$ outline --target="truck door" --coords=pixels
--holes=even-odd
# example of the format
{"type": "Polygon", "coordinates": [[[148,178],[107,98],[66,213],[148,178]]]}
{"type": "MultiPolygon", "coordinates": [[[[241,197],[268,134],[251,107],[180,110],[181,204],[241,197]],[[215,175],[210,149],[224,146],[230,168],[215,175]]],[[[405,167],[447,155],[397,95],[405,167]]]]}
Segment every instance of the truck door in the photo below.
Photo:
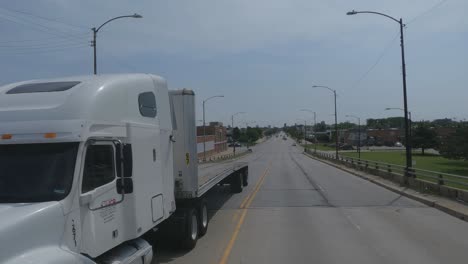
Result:
{"type": "Polygon", "coordinates": [[[82,225],[82,240],[81,251],[91,257],[95,257],[121,243],[122,241],[123,230],[121,230],[123,218],[122,209],[122,196],[117,192],[116,179],[116,148],[112,142],[108,141],[96,142],[87,146],[85,154],[85,161],[82,170],[82,177],[80,201],[82,225]]]}

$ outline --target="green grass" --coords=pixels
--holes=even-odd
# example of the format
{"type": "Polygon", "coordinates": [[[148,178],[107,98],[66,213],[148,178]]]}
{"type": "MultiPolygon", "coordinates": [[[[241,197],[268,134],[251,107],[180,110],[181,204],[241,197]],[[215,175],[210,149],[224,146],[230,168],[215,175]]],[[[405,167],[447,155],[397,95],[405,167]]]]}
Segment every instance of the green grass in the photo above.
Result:
{"type": "MultiPolygon", "coordinates": [[[[447,159],[438,155],[426,154],[425,155],[413,153],[413,160],[417,162],[414,168],[458,175],[468,176],[468,161],[460,160],[453,160],[447,159]]],[[[406,160],[404,152],[397,151],[393,152],[361,152],[361,159],[389,163],[404,166],[406,160]]],[[[347,152],[340,155],[356,158],[358,157],[357,153],[351,152],[347,152]]],[[[448,186],[451,186],[464,189],[468,189],[468,187],[463,185],[451,183],[447,183],[448,186]]],[[[468,180],[466,180],[455,178],[447,177],[447,179],[462,181],[468,183],[468,180]]],[[[435,179],[422,177],[425,180],[435,182],[435,179]]]]}
{"type": "MultiPolygon", "coordinates": [[[[332,151],[336,149],[334,148],[330,147],[324,144],[322,144],[318,143],[317,146],[317,150],[326,151],[332,151]]],[[[305,147],[309,149],[314,149],[314,144],[306,144],[305,147]]],[[[303,147],[305,146],[303,145],[302,145],[303,147]]]]}

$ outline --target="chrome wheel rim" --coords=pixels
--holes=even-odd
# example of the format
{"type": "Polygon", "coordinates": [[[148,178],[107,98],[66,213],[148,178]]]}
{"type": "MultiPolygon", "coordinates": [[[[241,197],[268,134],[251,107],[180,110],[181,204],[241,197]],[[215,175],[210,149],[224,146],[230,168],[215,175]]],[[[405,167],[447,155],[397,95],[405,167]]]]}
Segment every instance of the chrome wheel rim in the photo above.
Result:
{"type": "Polygon", "coordinates": [[[208,206],[204,205],[202,207],[202,224],[205,229],[206,227],[208,222],[208,218],[207,207],[208,206]]]}
{"type": "Polygon", "coordinates": [[[198,235],[198,225],[197,218],[195,214],[193,214],[192,217],[192,229],[191,236],[192,240],[196,240],[198,235]]]}

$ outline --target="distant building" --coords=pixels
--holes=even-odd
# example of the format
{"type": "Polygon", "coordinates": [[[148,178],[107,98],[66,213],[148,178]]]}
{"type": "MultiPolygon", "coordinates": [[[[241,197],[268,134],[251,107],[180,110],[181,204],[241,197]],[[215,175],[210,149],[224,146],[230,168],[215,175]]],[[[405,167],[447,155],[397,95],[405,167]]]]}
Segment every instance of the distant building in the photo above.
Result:
{"type": "Polygon", "coordinates": [[[368,135],[366,129],[361,129],[360,132],[358,128],[354,129],[347,130],[344,136],[344,142],[347,144],[355,146],[359,146],[357,145],[363,146],[367,144],[368,135]],[[360,140],[360,145],[359,142],[359,138],[360,140]]]}
{"type": "Polygon", "coordinates": [[[203,154],[204,148],[204,138],[205,140],[206,156],[208,157],[214,154],[222,152],[227,150],[227,131],[222,122],[211,122],[205,127],[205,131],[202,126],[197,126],[197,146],[198,158],[203,158],[204,152],[203,154]],[[204,130],[206,134],[204,135],[204,130]]]}
{"type": "Polygon", "coordinates": [[[371,145],[376,145],[393,146],[398,142],[402,142],[404,138],[403,133],[402,135],[402,130],[398,128],[390,128],[386,129],[368,129],[367,131],[368,143],[371,145]]]}

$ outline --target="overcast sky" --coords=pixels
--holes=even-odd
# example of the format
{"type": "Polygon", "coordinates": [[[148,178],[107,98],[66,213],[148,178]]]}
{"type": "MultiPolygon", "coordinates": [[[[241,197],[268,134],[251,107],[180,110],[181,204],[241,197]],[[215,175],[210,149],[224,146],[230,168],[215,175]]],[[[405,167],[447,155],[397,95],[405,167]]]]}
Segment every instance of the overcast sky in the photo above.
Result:
{"type": "Polygon", "coordinates": [[[248,113],[237,116],[236,121],[255,121],[260,125],[279,125],[296,123],[298,118],[312,120],[312,114],[298,110],[306,107],[317,112],[317,121],[333,122],[333,98],[330,91],[310,88],[314,84],[328,86],[338,91],[338,121],[354,120],[345,117],[346,114],[358,115],[363,119],[402,115],[401,111],[383,111],[387,107],[403,107],[399,34],[398,24],[383,17],[365,14],[346,17],[346,12],[353,9],[379,11],[404,20],[407,25],[405,32],[409,106],[415,120],[454,117],[460,120],[468,117],[468,19],[466,15],[468,1],[464,0],[238,0],[166,0],[128,1],[106,0],[72,1],[50,0],[24,1],[2,1],[0,8],[0,64],[1,84],[22,80],[88,74],[92,73],[91,27],[96,26],[115,16],[137,13],[143,15],[144,19],[122,19],[106,25],[98,34],[98,73],[144,72],[157,74],[167,79],[170,89],[191,88],[197,93],[197,108],[201,118],[201,101],[208,96],[222,94],[226,98],[216,98],[207,103],[207,120],[228,122],[232,113],[243,111],[248,113]]]}

